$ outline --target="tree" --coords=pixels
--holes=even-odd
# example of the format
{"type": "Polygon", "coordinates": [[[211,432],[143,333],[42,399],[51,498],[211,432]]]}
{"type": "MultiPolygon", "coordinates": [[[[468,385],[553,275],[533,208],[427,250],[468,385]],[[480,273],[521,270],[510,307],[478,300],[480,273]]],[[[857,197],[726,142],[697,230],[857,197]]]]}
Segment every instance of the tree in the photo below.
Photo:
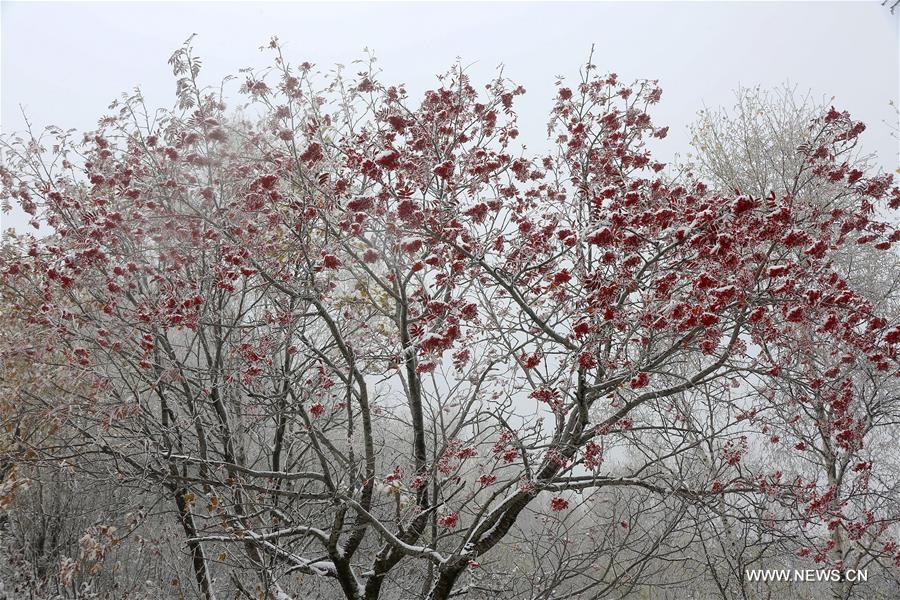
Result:
{"type": "MultiPolygon", "coordinates": [[[[54,373],[52,392],[30,382],[4,381],[4,391],[34,415],[61,414],[71,438],[63,447],[29,448],[44,460],[74,451],[119,484],[166,502],[183,536],[195,590],[207,600],[229,593],[270,597],[429,598],[506,591],[528,598],[562,592],[600,597],[674,584],[658,577],[692,540],[689,515],[731,506],[767,536],[781,533],[771,514],[785,504],[859,535],[873,560],[900,562],[892,531],[897,517],[878,502],[882,491],[868,485],[875,461],[847,475],[866,518],[843,512],[833,481],[785,480],[774,467],[753,468],[746,455],[772,436],[770,414],[799,436],[806,431],[843,462],[863,446],[876,411],[857,382],[871,372],[896,376],[900,328],[834,271],[833,257],[855,243],[887,253],[900,236],[873,211],[900,207],[891,176],[855,170],[844,158],[863,126],[834,108],[816,119],[801,150],[805,172],[839,188],[847,203],[826,211],[787,193],[720,193],[689,173],[671,177],[649,152],[647,141],[667,135],[646,113],[662,96],[653,80],[625,84],[587,64],[572,88],[559,81],[548,129],[555,151],[534,157],[512,148],[518,132],[513,102],[525,90],[499,76],[478,91],[460,66],[450,69],[416,106],[402,87],[382,84],[371,61],[352,77],[338,71],[321,78],[312,65],[290,66],[273,39],[274,67],[265,73],[246,72],[241,90],[251,103],[240,120],[227,110],[222,92],[200,87],[200,63],[188,44],[172,56],[179,108],[151,115],[138,95],[125,98],[80,143],[55,130],[50,151],[42,139],[7,140],[2,190],[50,233],[9,242],[1,281],[13,307],[30,312],[2,352],[54,373]],[[509,551],[533,561],[524,574],[509,563],[509,551]],[[577,566],[548,571],[551,560],[577,566]]],[[[841,561],[843,548],[827,544],[800,557],[821,564],[841,561]]]]}
{"type": "MultiPolygon", "coordinates": [[[[702,111],[693,129],[697,171],[726,193],[736,190],[762,195],[768,188],[779,194],[788,194],[815,210],[852,210],[856,200],[833,176],[825,178],[795,150],[808,143],[809,125],[829,110],[827,104],[813,101],[809,95],[798,96],[795,89],[786,86],[773,91],[751,88],[738,90],[733,110],[702,111]]],[[[809,424],[836,418],[819,412],[812,421],[793,421],[793,410],[786,410],[771,422],[773,459],[786,466],[785,476],[824,481],[833,491],[844,519],[855,508],[858,519],[866,520],[870,511],[858,502],[856,473],[864,472],[865,486],[874,485],[879,491],[862,496],[865,502],[881,502],[883,511],[896,513],[896,464],[891,458],[898,412],[896,379],[891,372],[881,372],[858,366],[843,390],[800,390],[788,375],[776,384],[788,407],[810,392],[814,396],[842,394],[866,405],[865,442],[837,454],[827,433],[809,424]],[[871,457],[883,457],[876,472],[868,472],[871,457]],[[794,444],[801,445],[805,452],[797,454],[794,444]]],[[[895,254],[882,252],[866,244],[847,244],[832,256],[832,268],[891,322],[897,322],[898,261],[895,254]]],[[[813,545],[827,543],[839,548],[841,563],[858,567],[870,559],[866,544],[872,542],[831,520],[826,540],[818,540],[818,531],[812,534],[813,545]]],[[[873,170],[874,157],[864,155],[856,144],[847,144],[840,161],[845,169],[864,172],[873,170]]],[[[829,369],[828,358],[812,350],[802,357],[806,367],[822,371],[829,369]]],[[[836,582],[835,597],[848,598],[853,582],[836,582]]],[[[817,411],[843,410],[843,404],[832,400],[811,409],[817,411]]],[[[793,516],[801,524],[809,517],[802,512],[793,516]]],[[[788,511],[778,515],[782,521],[791,517],[788,511]]],[[[809,537],[808,531],[798,531],[797,536],[809,537]]]]}

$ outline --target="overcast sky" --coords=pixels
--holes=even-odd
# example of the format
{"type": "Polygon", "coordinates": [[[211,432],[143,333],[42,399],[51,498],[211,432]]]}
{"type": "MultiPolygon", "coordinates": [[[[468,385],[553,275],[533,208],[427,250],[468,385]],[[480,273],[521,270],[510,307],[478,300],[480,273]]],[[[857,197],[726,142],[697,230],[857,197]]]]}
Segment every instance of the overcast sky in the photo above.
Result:
{"type": "MultiPolygon", "coordinates": [[[[556,75],[574,76],[594,43],[594,64],[627,78],[658,78],[664,90],[662,103],[652,112],[656,122],[672,126],[661,152],[663,159],[687,150],[687,127],[700,108],[731,104],[735,87],[760,84],[770,88],[788,81],[818,97],[835,98],[834,103],[870,125],[862,140],[868,150],[877,152],[885,166],[897,166],[897,145],[884,122],[897,119],[888,102],[898,100],[898,19],[876,0],[856,2],[789,2],[407,3],[64,3],[2,2],[1,126],[4,134],[23,128],[20,104],[33,124],[91,129],[114,97],[139,85],[150,107],[173,105],[175,84],[166,59],[192,33],[196,33],[195,50],[204,59],[203,81],[213,84],[242,67],[267,65],[271,55],[257,50],[275,34],[281,39],[292,64],[307,60],[323,67],[360,58],[366,46],[377,54],[384,82],[405,82],[415,96],[435,83],[434,76],[461,57],[476,81],[485,81],[502,62],[506,74],[529,91],[519,103],[520,127],[526,140],[542,139],[556,75]]],[[[2,228],[23,224],[20,215],[2,215],[2,228]]]]}

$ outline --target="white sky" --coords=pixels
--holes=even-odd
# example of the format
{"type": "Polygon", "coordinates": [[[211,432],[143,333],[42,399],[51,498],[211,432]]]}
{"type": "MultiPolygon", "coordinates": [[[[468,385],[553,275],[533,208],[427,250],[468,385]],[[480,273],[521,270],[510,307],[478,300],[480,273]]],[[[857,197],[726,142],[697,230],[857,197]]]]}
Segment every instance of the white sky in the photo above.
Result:
{"type": "MultiPolygon", "coordinates": [[[[434,76],[461,58],[478,84],[487,80],[501,62],[507,75],[529,91],[517,104],[523,138],[537,145],[543,138],[556,74],[573,77],[595,43],[594,63],[603,71],[615,71],[623,78],[659,78],[664,91],[662,103],[651,113],[657,123],[671,125],[670,135],[659,149],[661,159],[687,150],[687,126],[703,106],[731,105],[735,87],[759,84],[774,88],[787,80],[817,97],[835,97],[834,103],[870,125],[862,140],[867,150],[877,152],[885,166],[896,168],[898,147],[884,122],[897,120],[888,102],[898,100],[898,22],[878,0],[852,2],[790,2],[406,3],[74,3],[1,2],[2,56],[0,63],[0,127],[4,133],[20,130],[24,124],[18,105],[22,105],[33,124],[91,129],[113,98],[139,84],[150,107],[173,105],[175,84],[166,59],[192,33],[196,33],[195,50],[204,60],[203,80],[212,84],[246,66],[267,66],[272,54],[257,49],[277,34],[293,64],[308,60],[323,68],[363,57],[364,46],[376,51],[384,82],[405,82],[414,97],[435,83],[434,76]]],[[[0,229],[24,224],[21,215],[0,215],[0,229]]]]}

